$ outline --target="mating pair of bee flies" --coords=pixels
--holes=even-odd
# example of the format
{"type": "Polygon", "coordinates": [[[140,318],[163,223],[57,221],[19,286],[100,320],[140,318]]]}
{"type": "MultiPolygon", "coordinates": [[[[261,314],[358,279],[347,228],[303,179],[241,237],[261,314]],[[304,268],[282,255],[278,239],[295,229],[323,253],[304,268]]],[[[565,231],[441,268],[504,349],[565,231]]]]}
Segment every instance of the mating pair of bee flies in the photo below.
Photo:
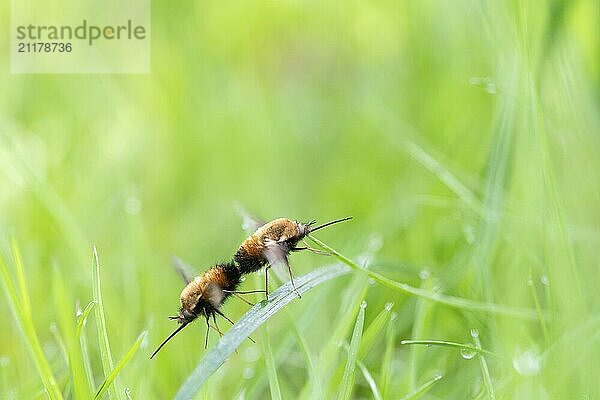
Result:
{"type": "Polygon", "coordinates": [[[265,293],[268,299],[268,269],[272,266],[278,264],[284,265],[289,273],[293,289],[300,296],[294,285],[293,276],[288,260],[289,253],[298,251],[307,250],[320,254],[328,254],[306,246],[298,247],[298,242],[305,238],[308,234],[331,225],[351,219],[352,217],[341,218],[315,227],[316,220],[305,224],[285,218],[281,218],[265,223],[254,218],[246,216],[255,230],[241,245],[231,262],[215,265],[193,280],[180,267],[179,270],[187,285],[180,294],[181,307],[178,315],[169,317],[180,324],[160,345],[149,358],[154,357],[166,343],[190,323],[200,316],[206,318],[207,330],[205,341],[205,349],[208,342],[209,329],[213,327],[221,336],[222,333],[218,327],[216,318],[217,314],[234,324],[220,309],[225,300],[233,295],[245,301],[240,295],[252,293],[265,293]],[[265,290],[237,291],[244,275],[258,271],[265,266],[265,290]],[[213,319],[214,327],[209,323],[209,318],[213,319]]]}

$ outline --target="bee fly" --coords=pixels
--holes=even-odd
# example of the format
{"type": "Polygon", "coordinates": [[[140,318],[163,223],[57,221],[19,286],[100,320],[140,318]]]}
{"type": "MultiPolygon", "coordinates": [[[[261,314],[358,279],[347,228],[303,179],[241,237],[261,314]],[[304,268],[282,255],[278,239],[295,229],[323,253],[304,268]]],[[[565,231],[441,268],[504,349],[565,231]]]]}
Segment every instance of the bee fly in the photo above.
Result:
{"type": "Polygon", "coordinates": [[[216,316],[217,314],[233,324],[235,323],[220,310],[221,306],[232,294],[249,303],[238,295],[241,294],[265,292],[261,290],[244,292],[236,290],[241,282],[241,272],[233,261],[215,265],[196,278],[191,279],[189,274],[185,271],[185,267],[179,260],[175,260],[177,269],[187,285],[180,294],[181,307],[177,316],[169,316],[170,320],[175,320],[180,324],[160,345],[150,357],[152,359],[166,343],[190,323],[199,317],[205,317],[207,328],[205,343],[205,348],[207,347],[210,328],[214,329],[222,336],[221,332],[217,324],[216,316]],[[214,321],[214,328],[209,321],[210,317],[214,321]]]}
{"type": "Polygon", "coordinates": [[[281,218],[265,223],[247,214],[244,214],[244,226],[252,225],[257,229],[242,244],[233,258],[239,267],[242,274],[247,274],[257,271],[266,265],[265,276],[265,292],[268,298],[268,268],[279,263],[285,265],[289,273],[292,285],[297,294],[301,297],[294,285],[292,272],[288,260],[289,252],[308,250],[317,254],[330,254],[307,246],[297,247],[298,242],[305,238],[308,234],[331,225],[351,219],[352,217],[341,218],[318,226],[313,226],[317,221],[312,221],[305,224],[285,218],[281,218]]]}

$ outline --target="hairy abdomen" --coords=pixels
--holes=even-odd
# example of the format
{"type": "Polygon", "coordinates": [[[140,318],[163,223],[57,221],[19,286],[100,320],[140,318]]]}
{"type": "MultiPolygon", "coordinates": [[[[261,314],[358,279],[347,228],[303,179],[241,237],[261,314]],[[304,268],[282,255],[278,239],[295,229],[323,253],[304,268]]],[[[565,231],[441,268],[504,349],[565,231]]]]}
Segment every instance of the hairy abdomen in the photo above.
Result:
{"type": "Polygon", "coordinates": [[[260,270],[267,262],[263,254],[264,250],[264,246],[258,238],[254,234],[244,241],[236,253],[234,258],[240,269],[243,274],[246,274],[260,270]]]}

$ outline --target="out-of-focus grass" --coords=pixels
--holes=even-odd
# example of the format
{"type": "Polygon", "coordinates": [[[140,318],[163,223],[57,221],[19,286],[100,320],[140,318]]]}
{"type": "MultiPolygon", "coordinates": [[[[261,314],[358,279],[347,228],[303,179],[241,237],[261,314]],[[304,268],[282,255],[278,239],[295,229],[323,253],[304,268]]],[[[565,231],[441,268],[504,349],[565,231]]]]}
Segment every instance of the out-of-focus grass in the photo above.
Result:
{"type": "MultiPolygon", "coordinates": [[[[9,75],[9,56],[0,60],[0,238],[14,231],[19,240],[25,273],[21,282],[7,240],[0,241],[5,263],[0,311],[7,316],[0,330],[0,381],[2,398],[31,398],[43,393],[72,398],[95,394],[107,375],[104,337],[109,337],[112,356],[124,356],[139,333],[148,328],[148,343],[158,343],[173,327],[166,318],[177,309],[181,282],[169,266],[171,254],[178,254],[203,270],[219,260],[229,259],[245,236],[231,204],[237,201],[265,218],[284,216],[306,220],[354,215],[352,222],[319,232],[318,238],[354,263],[374,233],[381,237],[381,247],[367,269],[319,286],[269,320],[269,346],[282,398],[334,397],[342,386],[347,354],[339,344],[350,341],[360,302],[365,298],[367,308],[352,396],[373,397],[371,375],[382,398],[489,398],[489,387],[497,398],[600,398],[595,360],[600,359],[598,269],[600,183],[600,44],[598,3],[586,0],[456,2],[202,2],[176,7],[168,3],[153,3],[151,75],[9,75]],[[104,330],[95,329],[100,304],[87,309],[88,328],[75,316],[76,304],[88,305],[93,290],[88,252],[94,243],[101,253],[104,330]],[[470,328],[479,331],[482,348],[499,356],[485,355],[485,371],[479,355],[470,360],[439,347],[401,346],[401,339],[471,344],[470,328]],[[393,312],[381,314],[387,303],[394,303],[393,312]],[[23,284],[30,300],[22,302],[23,284]]],[[[172,398],[204,354],[202,329],[194,323],[157,360],[148,361],[143,346],[119,374],[119,384],[137,398],[172,398]]],[[[271,394],[263,344],[246,341],[206,383],[203,397],[262,399],[271,394]]],[[[289,258],[298,277],[331,262],[327,257],[299,253],[289,258]]],[[[237,321],[248,307],[234,298],[223,309],[237,321]]],[[[9,25],[9,3],[0,5],[0,18],[9,25]]],[[[8,40],[0,41],[0,49],[9,55],[8,40]]],[[[255,288],[251,277],[243,288],[255,288]]]]}

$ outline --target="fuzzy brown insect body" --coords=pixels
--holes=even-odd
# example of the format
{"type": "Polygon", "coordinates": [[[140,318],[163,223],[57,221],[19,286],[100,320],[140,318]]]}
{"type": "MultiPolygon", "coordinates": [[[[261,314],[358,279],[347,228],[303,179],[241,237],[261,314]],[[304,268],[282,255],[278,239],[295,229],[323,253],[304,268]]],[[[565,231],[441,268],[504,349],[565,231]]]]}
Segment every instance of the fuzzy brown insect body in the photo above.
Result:
{"type": "Polygon", "coordinates": [[[220,310],[221,305],[233,294],[235,294],[238,287],[241,281],[241,273],[233,261],[228,263],[219,264],[212,267],[199,276],[191,280],[182,273],[187,283],[186,287],[182,291],[180,297],[181,307],[177,316],[168,317],[177,321],[180,325],[172,334],[167,337],[151,356],[152,359],[164,345],[173,337],[186,326],[197,318],[201,316],[205,318],[207,326],[207,331],[206,342],[208,339],[208,329],[212,327],[221,333],[217,325],[216,318],[216,313],[233,323],[230,319],[225,316],[220,310]],[[209,324],[209,320],[212,316],[215,326],[213,327],[209,324]]]}
{"type": "MultiPolygon", "coordinates": [[[[257,221],[258,228],[241,245],[233,258],[239,267],[242,274],[247,274],[257,271],[266,266],[267,270],[273,265],[280,263],[286,266],[290,275],[292,285],[295,291],[292,272],[288,260],[289,252],[307,250],[320,254],[328,254],[306,246],[299,247],[296,245],[310,233],[333,224],[351,219],[353,217],[346,217],[314,227],[315,222],[303,223],[285,218],[279,218],[264,224],[257,221]]],[[[265,275],[265,289],[268,294],[268,275],[265,275]]]]}
{"type": "MultiPolygon", "coordinates": [[[[235,255],[235,261],[239,266],[242,273],[247,274],[257,271],[269,263],[269,252],[280,253],[280,256],[285,256],[296,247],[296,244],[305,237],[309,230],[310,224],[305,224],[285,218],[279,218],[265,224],[260,227],[244,241],[235,255]]],[[[275,257],[279,254],[272,254],[275,257]]]]}

